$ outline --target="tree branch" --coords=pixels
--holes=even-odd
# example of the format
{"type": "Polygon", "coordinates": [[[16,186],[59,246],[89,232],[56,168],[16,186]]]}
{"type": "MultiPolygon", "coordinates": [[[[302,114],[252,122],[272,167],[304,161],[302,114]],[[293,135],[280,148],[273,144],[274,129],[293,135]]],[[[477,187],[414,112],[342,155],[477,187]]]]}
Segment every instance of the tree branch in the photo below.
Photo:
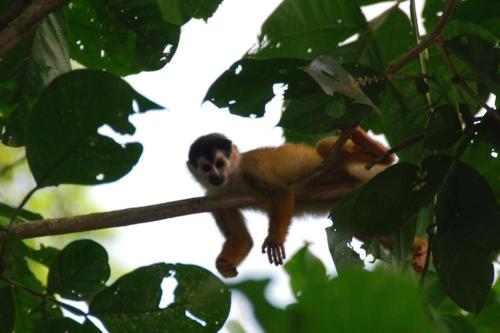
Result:
{"type": "MultiPolygon", "coordinates": [[[[56,235],[130,225],[156,221],[169,218],[218,210],[246,207],[257,204],[264,200],[253,197],[244,197],[224,196],[222,197],[199,197],[153,205],[99,213],[69,217],[42,220],[13,225],[12,230],[22,238],[30,238],[43,236],[56,235]]],[[[352,191],[355,187],[351,184],[339,184],[334,188],[318,188],[297,194],[298,202],[319,201],[332,201],[332,207],[336,200],[352,191]]]]}
{"type": "Polygon", "coordinates": [[[7,24],[0,32],[0,56],[5,54],[16,46],[21,41],[35,31],[39,23],[49,14],[65,4],[69,0],[33,0],[29,6],[18,16],[7,24]]]}
{"type": "Polygon", "coordinates": [[[385,75],[390,76],[394,74],[411,61],[417,57],[420,53],[426,49],[432,44],[440,37],[442,32],[450,18],[453,11],[457,4],[458,4],[459,0],[449,0],[446,8],[437,25],[431,33],[429,34],[417,45],[399,60],[390,64],[387,69],[385,75]]]}

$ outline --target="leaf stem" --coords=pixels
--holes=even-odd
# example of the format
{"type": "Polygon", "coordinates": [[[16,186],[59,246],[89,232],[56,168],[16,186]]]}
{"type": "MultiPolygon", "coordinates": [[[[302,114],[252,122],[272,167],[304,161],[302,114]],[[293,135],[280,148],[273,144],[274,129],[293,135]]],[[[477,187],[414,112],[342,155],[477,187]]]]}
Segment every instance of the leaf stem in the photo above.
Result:
{"type": "Polygon", "coordinates": [[[72,313],[80,316],[84,316],[86,319],[89,314],[75,307],[64,302],[58,300],[52,297],[45,293],[42,293],[20,283],[7,277],[0,275],[0,279],[1,279],[8,283],[12,286],[16,288],[21,289],[35,296],[40,298],[44,301],[49,301],[63,308],[72,313]]]}

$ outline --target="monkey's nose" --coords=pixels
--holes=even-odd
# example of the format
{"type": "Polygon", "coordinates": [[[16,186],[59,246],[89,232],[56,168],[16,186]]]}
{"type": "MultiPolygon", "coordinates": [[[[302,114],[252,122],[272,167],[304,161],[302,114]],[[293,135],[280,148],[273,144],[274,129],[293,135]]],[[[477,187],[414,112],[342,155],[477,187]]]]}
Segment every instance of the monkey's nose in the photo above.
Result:
{"type": "Polygon", "coordinates": [[[224,175],[210,175],[208,181],[209,179],[210,184],[214,186],[219,186],[223,184],[225,180],[225,179],[224,175]]]}

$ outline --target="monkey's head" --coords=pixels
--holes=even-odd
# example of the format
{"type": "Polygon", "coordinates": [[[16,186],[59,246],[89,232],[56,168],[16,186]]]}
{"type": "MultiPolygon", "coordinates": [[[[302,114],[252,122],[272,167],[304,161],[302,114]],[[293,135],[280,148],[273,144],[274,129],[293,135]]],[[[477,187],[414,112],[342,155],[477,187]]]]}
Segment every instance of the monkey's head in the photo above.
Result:
{"type": "Polygon", "coordinates": [[[189,150],[189,159],[187,164],[190,171],[199,183],[207,189],[221,188],[226,185],[232,173],[237,169],[239,162],[239,153],[235,145],[228,139],[223,134],[213,133],[200,137],[194,141],[189,150]]]}

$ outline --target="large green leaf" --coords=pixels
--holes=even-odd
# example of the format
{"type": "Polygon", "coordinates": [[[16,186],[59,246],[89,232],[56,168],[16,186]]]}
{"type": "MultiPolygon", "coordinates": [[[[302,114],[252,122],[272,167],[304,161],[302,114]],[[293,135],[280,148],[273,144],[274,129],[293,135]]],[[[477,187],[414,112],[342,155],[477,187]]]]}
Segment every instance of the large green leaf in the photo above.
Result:
{"type": "Polygon", "coordinates": [[[132,333],[137,332],[216,332],[222,327],[228,315],[230,306],[230,294],[224,283],[208,271],[200,267],[189,265],[160,263],[139,268],[121,277],[112,285],[96,295],[90,304],[90,312],[101,320],[109,331],[114,332],[132,333]],[[159,306],[162,295],[161,283],[167,277],[174,277],[178,283],[175,289],[173,302],[164,308],[159,306]]]}
{"type": "Polygon", "coordinates": [[[290,316],[289,312],[284,309],[279,308],[271,304],[265,297],[266,289],[268,287],[270,280],[266,279],[267,280],[249,280],[237,283],[231,286],[234,289],[244,294],[250,302],[255,317],[265,332],[271,333],[292,332],[293,325],[292,316],[290,316]]]}
{"type": "Polygon", "coordinates": [[[236,62],[217,79],[212,85],[207,93],[205,98],[219,107],[229,107],[231,113],[244,116],[255,116],[260,117],[264,115],[265,111],[265,105],[274,97],[273,86],[276,84],[288,85],[288,90],[290,90],[296,95],[303,90],[308,91],[318,91],[319,89],[314,82],[302,69],[308,62],[298,59],[292,59],[278,58],[276,59],[263,60],[243,59],[236,62]]]}
{"type": "Polygon", "coordinates": [[[223,0],[188,0],[190,1],[182,0],[156,0],[165,21],[178,25],[182,25],[187,22],[192,18],[200,18],[206,20],[212,16],[222,1],[223,0]]]}
{"type": "Polygon", "coordinates": [[[2,136],[2,142],[9,145],[16,146],[24,145],[25,125],[27,115],[41,91],[57,76],[70,70],[69,55],[64,21],[59,14],[49,14],[36,29],[34,36],[23,41],[15,48],[1,58],[0,65],[0,115],[6,116],[6,129],[2,136]]]}
{"type": "MultiPolygon", "coordinates": [[[[476,24],[490,31],[499,38],[500,36],[500,9],[494,0],[475,0],[471,1],[459,1],[452,15],[450,24],[454,21],[459,21],[476,24]]],[[[431,31],[436,25],[446,6],[446,2],[439,0],[426,0],[423,12],[424,23],[427,31],[431,31]]]]}
{"type": "Polygon", "coordinates": [[[298,300],[305,290],[314,288],[325,283],[328,279],[326,273],[326,269],[323,263],[309,251],[307,244],[298,251],[298,252],[294,254],[284,267],[290,278],[290,282],[293,293],[298,300]]]}
{"type": "Polygon", "coordinates": [[[294,327],[296,332],[353,332],[357,333],[372,332],[397,333],[404,332],[433,332],[431,321],[423,308],[418,287],[410,280],[400,275],[380,270],[369,272],[359,270],[347,271],[347,272],[325,284],[314,289],[306,290],[301,297],[296,310],[300,315],[300,320],[296,321],[294,327]]]}
{"type": "Polygon", "coordinates": [[[67,7],[65,11],[69,26],[68,32],[71,57],[87,67],[103,69],[121,76],[141,72],[161,69],[171,58],[177,47],[180,31],[180,27],[164,21],[161,15],[157,2],[153,0],[136,1],[120,0],[110,0],[106,1],[94,0],[73,0],[67,7]]]}
{"type": "Polygon", "coordinates": [[[469,312],[478,313],[485,303],[493,281],[493,267],[490,261],[490,256],[493,251],[500,249],[500,218],[498,214],[499,209],[494,196],[486,181],[474,170],[460,161],[456,161],[444,187],[438,197],[436,212],[437,231],[433,249],[433,261],[445,289],[450,297],[460,306],[469,312]]]}
{"type": "Polygon", "coordinates": [[[47,289],[49,293],[57,293],[64,298],[76,300],[87,300],[99,291],[105,287],[105,283],[108,279],[110,275],[110,268],[108,262],[108,256],[106,251],[102,246],[95,242],[90,240],[78,240],[69,244],[55,257],[50,266],[47,283],[47,289]]]}
{"type": "Polygon", "coordinates": [[[335,48],[338,44],[354,34],[366,30],[367,23],[359,7],[353,1],[335,0],[285,0],[271,15],[263,24],[258,43],[250,52],[250,56],[257,58],[290,57],[306,59],[312,59],[328,50],[335,48]]]}
{"type": "Polygon", "coordinates": [[[79,323],[69,318],[57,318],[53,319],[45,319],[39,323],[33,333],[100,333],[101,331],[96,327],[91,322],[87,320],[82,324],[79,323]]]}
{"type": "Polygon", "coordinates": [[[477,35],[461,35],[452,39],[448,44],[453,52],[455,53],[467,63],[473,71],[477,80],[497,96],[500,95],[500,49],[493,43],[491,43],[477,35]]]}
{"type": "Polygon", "coordinates": [[[434,150],[446,149],[450,147],[455,143],[456,143],[461,136],[462,130],[458,111],[450,105],[442,105],[434,109],[431,115],[429,123],[427,127],[427,136],[424,142],[424,146],[429,149],[436,149],[434,150]]]}
{"type": "Polygon", "coordinates": [[[99,134],[97,129],[106,124],[120,134],[133,134],[135,129],[128,119],[129,114],[160,108],[156,104],[148,100],[136,92],[124,81],[109,73],[93,70],[78,70],[60,76],[48,86],[38,100],[28,119],[27,130],[26,154],[30,168],[39,187],[65,183],[88,184],[96,184],[114,181],[129,172],[141,155],[142,147],[139,143],[118,144],[113,139],[99,134]]]}

